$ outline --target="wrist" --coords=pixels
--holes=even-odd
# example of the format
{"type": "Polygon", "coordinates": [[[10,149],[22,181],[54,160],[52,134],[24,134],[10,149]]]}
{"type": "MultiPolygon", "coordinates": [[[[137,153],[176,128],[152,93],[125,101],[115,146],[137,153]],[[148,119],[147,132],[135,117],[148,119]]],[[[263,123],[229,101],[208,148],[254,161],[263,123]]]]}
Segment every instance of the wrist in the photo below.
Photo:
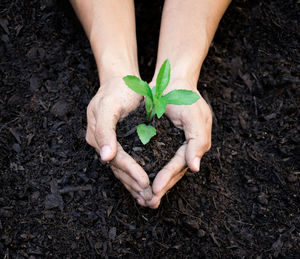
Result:
{"type": "MultiPolygon", "coordinates": [[[[200,63],[197,61],[194,62],[190,60],[181,59],[183,60],[179,60],[176,62],[174,64],[171,68],[171,83],[174,81],[183,81],[187,82],[196,89],[197,89],[197,84],[200,73],[202,62],[200,63]]],[[[193,90],[195,89],[190,89],[193,90]]]]}
{"type": "MultiPolygon", "coordinates": [[[[181,84],[183,84],[190,89],[186,89],[194,91],[197,90],[197,84],[200,73],[200,71],[202,63],[196,64],[191,63],[193,62],[188,62],[184,60],[177,59],[173,64],[170,61],[171,65],[171,70],[169,86],[167,87],[166,92],[168,92],[175,89],[182,89],[181,84]]],[[[154,75],[150,84],[151,86],[155,86],[156,84],[156,79],[158,74],[157,70],[154,75]]]]}
{"type": "Polygon", "coordinates": [[[134,75],[140,78],[137,59],[134,55],[130,55],[129,53],[118,53],[110,54],[114,52],[109,51],[111,52],[107,52],[100,55],[95,55],[96,62],[98,70],[101,85],[105,83],[107,81],[113,78],[122,78],[127,75],[134,75]]]}
{"type": "Polygon", "coordinates": [[[202,35],[201,39],[188,40],[184,42],[175,40],[166,42],[160,42],[159,50],[154,79],[156,79],[161,65],[167,57],[169,59],[171,66],[171,78],[178,78],[189,81],[191,84],[196,85],[199,77],[201,68],[208,51],[210,43],[207,36],[205,29],[203,29],[201,35],[202,35]]]}
{"type": "Polygon", "coordinates": [[[101,83],[99,87],[98,92],[101,96],[108,96],[112,97],[114,101],[113,104],[115,105],[119,105],[125,107],[129,107],[132,105],[138,105],[141,101],[143,97],[142,95],[138,94],[132,90],[128,87],[126,85],[122,77],[118,76],[116,77],[109,77],[105,82],[101,83]]]}

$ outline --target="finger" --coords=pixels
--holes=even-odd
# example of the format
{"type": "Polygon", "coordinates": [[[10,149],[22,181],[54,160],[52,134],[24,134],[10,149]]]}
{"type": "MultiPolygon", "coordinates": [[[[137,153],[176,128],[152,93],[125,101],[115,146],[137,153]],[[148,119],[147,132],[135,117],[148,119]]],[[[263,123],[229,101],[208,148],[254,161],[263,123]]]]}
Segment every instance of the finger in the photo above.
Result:
{"type": "Polygon", "coordinates": [[[95,130],[96,120],[92,111],[91,104],[91,102],[87,108],[87,125],[86,136],[85,138],[87,143],[96,149],[97,152],[99,153],[100,150],[99,149],[98,144],[95,138],[95,130]]]}
{"type": "Polygon", "coordinates": [[[161,198],[162,198],[164,194],[176,184],[182,177],[186,171],[186,169],[187,171],[185,158],[186,144],[179,148],[175,155],[167,165],[159,172],[154,180],[152,187],[153,194],[153,198],[149,201],[146,201],[146,205],[150,207],[151,208],[156,208],[159,206],[161,198]]]}
{"type": "MultiPolygon", "coordinates": [[[[162,197],[164,196],[167,191],[162,191],[164,192],[160,192],[158,195],[154,195],[152,199],[150,201],[146,201],[146,206],[147,206],[153,209],[157,209],[159,206],[161,202],[162,197]]],[[[168,190],[172,188],[184,175],[188,168],[187,167],[182,170],[174,177],[170,180],[167,187],[165,188],[168,190]]]]}
{"type": "Polygon", "coordinates": [[[132,191],[128,185],[124,184],[125,187],[137,201],[139,205],[144,206],[146,206],[146,202],[144,198],[140,195],[133,191],[132,191]]]}
{"type": "MultiPolygon", "coordinates": [[[[130,187],[130,186],[125,183],[123,183],[123,184],[128,191],[130,192],[134,199],[136,199],[139,205],[144,206],[146,206],[146,202],[144,198],[130,187]]],[[[112,169],[115,170],[120,170],[118,169],[114,168],[116,169],[112,169]]]]}
{"type": "Polygon", "coordinates": [[[143,198],[141,199],[150,200],[152,197],[152,190],[151,186],[146,187],[148,188],[142,189],[136,181],[130,176],[125,172],[118,168],[112,165],[111,166],[112,171],[113,169],[114,174],[116,177],[118,179],[125,185],[129,187],[129,188],[140,196],[143,198]]]}
{"type": "MultiPolygon", "coordinates": [[[[139,205],[144,206],[146,206],[146,201],[141,196],[137,196],[137,197],[136,199],[134,195],[138,195],[137,194],[132,192],[131,190],[130,192],[134,198],[135,198],[139,205]]],[[[124,185],[127,190],[128,190],[128,186],[126,184],[124,185]]]]}
{"type": "Polygon", "coordinates": [[[98,145],[96,141],[95,136],[92,132],[91,134],[91,130],[89,129],[89,125],[87,131],[86,135],[86,139],[85,137],[87,143],[91,146],[95,148],[98,153],[99,153],[100,150],[99,149],[98,145]]]}
{"type": "Polygon", "coordinates": [[[119,169],[113,166],[111,166],[111,168],[113,172],[117,179],[119,179],[125,187],[137,201],[141,206],[146,206],[146,202],[147,198],[148,200],[152,198],[152,191],[150,185],[148,188],[150,188],[151,193],[151,197],[149,197],[149,189],[148,190],[148,198],[147,195],[147,190],[146,192],[146,196],[144,191],[135,190],[135,189],[132,184],[132,179],[128,181],[126,175],[126,173],[119,169]]]}
{"type": "Polygon", "coordinates": [[[125,172],[134,180],[135,180],[142,190],[144,190],[148,188],[150,184],[149,178],[148,176],[141,166],[128,154],[123,150],[122,146],[118,143],[117,146],[117,154],[115,158],[111,161],[112,165],[125,172]]]}
{"type": "Polygon", "coordinates": [[[174,177],[186,167],[185,154],[186,148],[186,144],[183,144],[177,151],[174,156],[168,164],[158,173],[153,182],[152,191],[153,189],[153,194],[156,195],[163,193],[163,194],[170,188],[169,184],[171,179],[174,177]]]}
{"type": "Polygon", "coordinates": [[[210,118],[206,119],[202,116],[197,120],[193,120],[185,119],[184,123],[184,130],[187,142],[187,148],[185,156],[188,167],[193,171],[197,173],[200,169],[200,163],[201,159],[205,152],[206,152],[210,149],[211,141],[211,122],[210,118]]]}
{"type": "Polygon", "coordinates": [[[141,195],[139,193],[140,191],[135,189],[135,187],[133,187],[132,182],[128,181],[128,179],[124,179],[124,177],[126,174],[126,173],[119,169],[113,166],[111,166],[111,168],[116,178],[120,180],[121,182],[132,195],[135,199],[137,199],[141,198],[141,195]]]}
{"type": "Polygon", "coordinates": [[[116,131],[116,125],[120,117],[120,113],[118,109],[113,107],[115,106],[110,103],[106,103],[105,98],[102,98],[101,104],[99,108],[94,114],[96,118],[95,137],[97,144],[99,148],[101,159],[106,162],[112,160],[115,156],[117,152],[117,143],[116,134],[115,129],[116,131]]]}
{"type": "Polygon", "coordinates": [[[114,174],[118,180],[119,179],[125,186],[125,184],[129,186],[130,188],[131,189],[137,193],[143,192],[143,190],[136,181],[132,177],[122,170],[112,165],[111,164],[111,168],[114,173],[114,174]]]}

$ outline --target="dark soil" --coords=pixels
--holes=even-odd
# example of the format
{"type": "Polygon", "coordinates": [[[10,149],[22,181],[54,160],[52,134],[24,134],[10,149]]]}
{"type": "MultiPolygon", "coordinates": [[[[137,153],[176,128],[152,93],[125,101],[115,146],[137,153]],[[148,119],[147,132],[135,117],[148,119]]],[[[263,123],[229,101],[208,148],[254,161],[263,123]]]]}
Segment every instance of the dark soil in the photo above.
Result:
{"type": "Polygon", "coordinates": [[[179,147],[183,144],[185,140],[183,131],[173,126],[171,122],[164,116],[159,119],[155,116],[151,122],[147,123],[144,105],[141,105],[138,109],[130,114],[126,119],[119,123],[117,131],[118,140],[126,152],[130,154],[143,168],[148,173],[150,180],[153,180],[160,169],[162,169],[175,154],[179,147]],[[136,131],[136,126],[142,123],[149,124],[156,128],[156,135],[152,138],[148,144],[144,145],[141,142],[136,131]]]}
{"type": "MultiPolygon", "coordinates": [[[[214,124],[211,150],[203,157],[200,174],[187,173],[179,183],[163,198],[161,206],[156,210],[140,207],[113,175],[107,165],[101,164],[94,150],[85,143],[86,109],[99,84],[95,63],[87,40],[68,2],[51,0],[35,1],[1,0],[0,5],[0,164],[0,258],[85,258],[126,256],[132,258],[277,258],[300,258],[300,197],[299,133],[300,61],[299,1],[287,0],[246,1],[242,0],[234,1],[223,19],[202,69],[198,89],[214,109],[214,124]]],[[[136,2],[140,68],[144,80],[150,81],[154,69],[162,1],[144,1],[136,2]]],[[[125,142],[131,145],[133,138],[124,138],[125,142]]]]}

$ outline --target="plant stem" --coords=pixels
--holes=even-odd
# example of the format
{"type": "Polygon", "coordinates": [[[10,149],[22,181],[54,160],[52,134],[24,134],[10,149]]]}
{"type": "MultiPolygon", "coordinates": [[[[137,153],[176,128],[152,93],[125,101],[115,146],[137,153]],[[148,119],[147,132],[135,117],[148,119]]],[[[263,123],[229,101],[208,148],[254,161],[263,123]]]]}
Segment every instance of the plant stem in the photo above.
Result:
{"type": "Polygon", "coordinates": [[[152,107],[147,118],[147,121],[150,122],[151,115],[153,111],[153,107],[152,107]]]}

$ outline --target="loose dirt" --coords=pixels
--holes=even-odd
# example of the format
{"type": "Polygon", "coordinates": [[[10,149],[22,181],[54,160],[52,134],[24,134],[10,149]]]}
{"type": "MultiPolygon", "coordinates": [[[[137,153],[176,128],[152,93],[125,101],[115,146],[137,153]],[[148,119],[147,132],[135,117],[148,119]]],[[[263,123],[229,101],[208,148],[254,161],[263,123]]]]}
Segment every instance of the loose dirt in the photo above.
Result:
{"type": "MultiPolygon", "coordinates": [[[[85,143],[86,117],[86,107],[99,86],[96,67],[88,41],[68,2],[51,0],[35,1],[2,0],[0,4],[0,254],[3,258],[94,258],[98,257],[161,258],[300,258],[300,227],[299,104],[300,65],[299,60],[299,4],[292,0],[252,1],[237,0],[232,3],[222,21],[201,72],[198,89],[214,110],[214,120],[211,150],[203,157],[200,172],[196,174],[188,172],[182,179],[163,199],[160,207],[156,210],[140,207],[113,175],[108,166],[100,163],[98,155],[85,143]]],[[[162,5],[162,1],[136,1],[137,25],[140,69],[144,80],[150,81],[154,70],[162,5]]],[[[163,130],[170,130],[163,142],[170,153],[177,150],[171,133],[176,130],[169,124],[163,130]]],[[[136,143],[136,137],[123,137],[122,143],[131,151],[142,146],[136,143]]],[[[160,169],[165,162],[148,155],[148,159],[143,158],[146,166],[149,159],[160,169]]],[[[130,130],[121,124],[120,132],[130,130]]],[[[138,152],[134,154],[137,159],[141,159],[138,152]]],[[[156,152],[151,143],[149,148],[156,152]]]]}

